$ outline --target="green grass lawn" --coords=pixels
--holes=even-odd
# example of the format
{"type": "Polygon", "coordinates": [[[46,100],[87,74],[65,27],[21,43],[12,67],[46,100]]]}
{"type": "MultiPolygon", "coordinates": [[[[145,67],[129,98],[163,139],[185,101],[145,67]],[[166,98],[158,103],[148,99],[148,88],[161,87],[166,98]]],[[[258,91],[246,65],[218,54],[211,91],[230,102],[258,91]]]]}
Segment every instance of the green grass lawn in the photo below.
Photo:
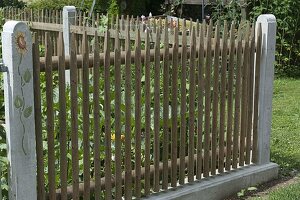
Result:
{"type": "Polygon", "coordinates": [[[300,79],[287,79],[281,78],[275,80],[274,86],[273,107],[272,129],[271,142],[271,157],[272,161],[280,165],[282,174],[286,172],[293,169],[300,171],[300,79]]]}
{"type": "Polygon", "coordinates": [[[299,200],[300,198],[300,184],[298,181],[298,183],[290,185],[286,187],[281,188],[270,193],[268,199],[273,200],[299,200]]]}
{"type": "MultiPolygon", "coordinates": [[[[274,83],[273,110],[272,126],[271,145],[271,160],[280,165],[280,170],[281,176],[289,175],[292,170],[296,170],[300,173],[300,79],[277,78],[274,83]]],[[[300,200],[300,183],[298,178],[296,183],[273,190],[266,196],[264,195],[260,197],[249,198],[253,200],[263,199],[276,200],[300,200]]]]}

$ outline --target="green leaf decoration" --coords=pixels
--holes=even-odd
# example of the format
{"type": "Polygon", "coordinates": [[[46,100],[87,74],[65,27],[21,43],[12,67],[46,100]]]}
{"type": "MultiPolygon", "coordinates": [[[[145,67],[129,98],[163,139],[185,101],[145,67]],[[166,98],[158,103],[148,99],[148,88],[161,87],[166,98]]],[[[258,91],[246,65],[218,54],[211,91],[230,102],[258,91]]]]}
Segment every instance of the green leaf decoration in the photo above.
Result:
{"type": "Polygon", "coordinates": [[[28,107],[24,110],[24,117],[27,118],[31,116],[32,112],[32,106],[28,107]]]}
{"type": "Polygon", "coordinates": [[[14,102],[14,106],[18,109],[22,107],[23,105],[23,100],[17,95],[15,98],[14,102]]]}
{"type": "Polygon", "coordinates": [[[27,83],[31,80],[32,76],[29,70],[30,69],[27,69],[24,74],[23,77],[24,81],[27,83]]]}

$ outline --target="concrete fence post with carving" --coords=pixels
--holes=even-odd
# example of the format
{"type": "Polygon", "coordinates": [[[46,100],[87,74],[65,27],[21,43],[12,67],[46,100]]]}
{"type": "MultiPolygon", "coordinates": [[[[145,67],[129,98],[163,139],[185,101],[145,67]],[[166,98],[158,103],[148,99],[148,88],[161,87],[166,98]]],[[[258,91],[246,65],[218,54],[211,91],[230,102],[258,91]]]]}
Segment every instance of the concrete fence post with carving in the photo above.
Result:
{"type": "Polygon", "coordinates": [[[4,75],[5,112],[7,146],[9,166],[9,199],[14,200],[33,200],[37,199],[36,166],[36,153],[35,132],[34,109],[33,69],[32,52],[32,36],[26,24],[22,22],[14,21],[9,21],[3,26],[2,41],[3,63],[7,67],[7,71],[4,75]]]}

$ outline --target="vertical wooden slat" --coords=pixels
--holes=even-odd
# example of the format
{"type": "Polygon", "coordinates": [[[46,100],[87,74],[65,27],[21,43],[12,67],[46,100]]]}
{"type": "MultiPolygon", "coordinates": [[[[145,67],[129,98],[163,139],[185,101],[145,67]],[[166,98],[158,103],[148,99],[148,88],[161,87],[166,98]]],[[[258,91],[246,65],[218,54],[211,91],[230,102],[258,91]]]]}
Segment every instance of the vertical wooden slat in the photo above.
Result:
{"type": "Polygon", "coordinates": [[[72,198],[75,200],[79,200],[79,163],[78,158],[79,160],[78,149],[78,103],[77,82],[78,78],[77,71],[78,71],[77,66],[77,61],[75,39],[75,33],[71,34],[71,42],[70,63],[70,69],[71,91],[71,131],[72,153],[72,185],[73,189],[72,198]]]}
{"type": "Polygon", "coordinates": [[[201,179],[202,169],[202,152],[203,126],[203,105],[204,85],[204,81],[203,77],[204,71],[204,30],[203,25],[201,25],[200,30],[200,38],[198,52],[199,50],[198,59],[198,109],[198,113],[197,118],[198,116],[197,131],[197,160],[196,177],[198,180],[201,179]]]}
{"type": "Polygon", "coordinates": [[[55,179],[55,162],[54,141],[54,122],[53,101],[53,90],[52,69],[52,56],[53,48],[51,44],[50,37],[48,31],[45,35],[46,39],[46,44],[45,46],[46,50],[45,54],[46,58],[45,68],[46,82],[46,101],[47,109],[46,113],[47,117],[47,127],[48,149],[48,170],[49,192],[49,199],[52,200],[56,198],[55,193],[55,186],[56,188],[55,179]]]}
{"type": "Polygon", "coordinates": [[[35,122],[36,142],[36,146],[37,168],[37,194],[41,200],[45,200],[45,187],[44,166],[43,145],[42,124],[41,104],[40,73],[40,67],[39,46],[37,34],[35,32],[34,36],[33,53],[33,59],[34,69],[33,73],[34,87],[34,100],[35,122]]]}
{"type": "Polygon", "coordinates": [[[110,174],[112,173],[111,166],[111,122],[110,91],[110,51],[109,46],[110,34],[109,30],[107,30],[105,35],[104,50],[104,101],[105,123],[105,181],[105,198],[107,199],[111,199],[112,197],[112,193],[111,188],[112,190],[111,179],[112,175],[110,174]]]}
{"type": "Polygon", "coordinates": [[[89,118],[89,77],[88,58],[88,54],[89,54],[87,37],[86,30],[83,35],[82,47],[83,47],[82,51],[83,55],[82,68],[82,84],[83,100],[82,105],[83,127],[83,156],[84,168],[83,172],[84,180],[84,191],[83,195],[84,199],[90,199],[90,166],[89,153],[90,155],[89,148],[89,123],[90,125],[89,118]]]}
{"type": "Polygon", "coordinates": [[[196,37],[199,37],[200,31],[200,26],[199,19],[197,19],[196,24],[196,37]]]}
{"type": "Polygon", "coordinates": [[[129,33],[130,29],[129,24],[129,16],[127,16],[126,37],[126,42],[125,46],[126,50],[125,55],[125,199],[131,199],[132,197],[132,177],[131,170],[132,172],[131,161],[131,80],[131,58],[130,41],[130,37],[129,33]]]}
{"type": "MultiPolygon", "coordinates": [[[[115,160],[116,170],[115,168],[116,184],[116,194],[115,199],[122,199],[122,159],[121,154],[122,156],[121,147],[121,59],[120,42],[119,37],[116,37],[115,42],[114,58],[115,66],[115,138],[116,136],[115,144],[115,156],[116,156],[115,160]]],[[[119,30],[118,28],[117,31],[119,30]]]]}
{"type": "Polygon", "coordinates": [[[231,24],[230,33],[229,56],[228,73],[228,87],[227,100],[228,98],[227,107],[227,125],[226,146],[226,163],[225,168],[228,172],[230,170],[232,158],[232,130],[233,126],[232,122],[233,118],[233,92],[234,72],[234,66],[235,46],[235,39],[234,30],[235,24],[234,22],[231,24]]]}
{"type": "Polygon", "coordinates": [[[20,9],[19,8],[15,8],[15,12],[17,17],[17,20],[21,21],[19,20],[21,20],[20,13],[20,9]]]}
{"type": "Polygon", "coordinates": [[[121,30],[125,30],[125,24],[124,15],[121,15],[121,20],[120,24],[121,26],[121,30]]]}
{"type": "Polygon", "coordinates": [[[163,64],[164,62],[163,69],[163,156],[162,154],[163,160],[163,179],[162,186],[163,190],[168,188],[168,166],[169,146],[169,128],[168,124],[169,118],[169,48],[168,27],[168,23],[167,19],[165,19],[164,42],[164,51],[163,64]]]}
{"type": "Polygon", "coordinates": [[[41,18],[42,12],[43,14],[42,10],[38,10],[38,22],[41,22],[42,19],[41,18]]]}
{"type": "Polygon", "coordinates": [[[250,159],[251,153],[252,134],[253,116],[253,102],[254,102],[253,98],[254,96],[253,92],[254,85],[253,87],[254,81],[254,62],[255,56],[254,58],[255,50],[255,39],[254,24],[251,29],[251,33],[249,45],[249,50],[250,50],[248,70],[249,70],[248,79],[248,115],[247,120],[248,118],[247,127],[246,146],[246,157],[245,162],[247,165],[251,163],[250,162],[251,158],[250,159]]]}
{"type": "Polygon", "coordinates": [[[56,10],[55,14],[56,18],[55,22],[56,20],[56,24],[60,24],[59,17],[59,10],[56,10]]]}
{"type": "Polygon", "coordinates": [[[235,96],[234,100],[235,104],[234,119],[234,126],[233,145],[233,157],[232,166],[234,169],[237,168],[238,159],[239,143],[238,145],[240,129],[240,107],[241,101],[240,97],[241,93],[241,74],[242,54],[242,50],[241,52],[242,46],[241,30],[241,26],[240,24],[238,31],[238,36],[237,38],[238,42],[236,52],[237,56],[236,73],[235,92],[235,96]]]}
{"type": "Polygon", "coordinates": [[[182,66],[181,73],[181,99],[180,116],[181,120],[180,125],[180,160],[179,179],[179,183],[184,185],[185,181],[185,163],[186,149],[185,151],[186,145],[186,98],[187,100],[186,93],[186,72],[187,68],[186,64],[187,58],[187,45],[186,24],[186,20],[184,19],[182,27],[182,47],[181,66],[182,66]]]}
{"type": "MultiPolygon", "coordinates": [[[[191,57],[190,60],[189,81],[189,129],[188,158],[188,182],[190,182],[194,181],[194,151],[195,147],[194,143],[195,127],[195,72],[196,74],[195,68],[196,62],[195,64],[196,56],[196,42],[195,27],[192,27],[191,35],[190,40],[190,53],[191,57]]],[[[189,22],[192,23],[192,21],[189,22]]]]}
{"type": "Polygon", "coordinates": [[[178,96],[178,45],[179,47],[178,40],[178,27],[175,27],[174,40],[173,48],[172,67],[172,106],[172,116],[171,139],[172,143],[171,158],[172,167],[171,174],[171,185],[172,187],[176,187],[177,183],[177,146],[178,138],[177,140],[178,128],[178,118],[177,120],[178,114],[178,108],[177,110],[178,104],[177,100],[178,96]]]}
{"type": "MultiPolygon", "coordinates": [[[[81,12],[82,18],[82,26],[87,26],[87,22],[88,18],[87,17],[88,13],[84,11],[81,12]]],[[[105,37],[105,36],[104,35],[104,37],[105,37]]]]}
{"type": "Polygon", "coordinates": [[[33,11],[34,10],[30,9],[30,18],[31,22],[35,21],[35,14],[34,16],[33,11]]]}
{"type": "MultiPolygon", "coordinates": [[[[45,36],[44,32],[41,31],[41,36],[42,44],[45,44],[45,36]]],[[[41,10],[40,17],[41,22],[44,22],[44,10],[41,10]]]]}
{"type": "MultiPolygon", "coordinates": [[[[98,34],[99,33],[95,32],[94,41],[94,62],[93,60],[94,74],[93,83],[94,89],[93,93],[94,115],[94,159],[95,181],[95,199],[100,199],[101,195],[101,173],[100,166],[101,168],[100,149],[100,139],[101,141],[100,132],[100,103],[99,105],[100,97],[100,66],[99,45],[99,41],[98,34]]],[[[117,115],[116,117],[116,122],[117,120],[117,115]]],[[[117,108],[117,104],[116,102],[116,106],[117,108]]],[[[117,147],[116,150],[117,152],[117,147]]]]}
{"type": "MultiPolygon", "coordinates": [[[[141,49],[140,45],[141,45],[140,31],[138,27],[137,27],[136,31],[135,48],[135,175],[136,173],[135,182],[135,197],[140,199],[141,195],[141,143],[141,49]]],[[[139,19],[136,20],[139,21],[139,19]]]]}
{"type": "Polygon", "coordinates": [[[45,9],[44,12],[43,18],[43,22],[47,22],[45,23],[49,22],[48,19],[49,19],[48,16],[48,9],[45,9]]]}
{"type": "Polygon", "coordinates": [[[96,14],[92,13],[92,22],[91,27],[95,27],[95,15],[96,14]]]}
{"type": "Polygon", "coordinates": [[[64,51],[63,36],[61,31],[59,34],[59,44],[58,48],[59,60],[59,109],[59,117],[60,139],[60,165],[61,193],[61,199],[67,200],[67,164],[68,166],[67,159],[67,145],[66,114],[66,95],[65,74],[65,60],[64,51]]]}
{"type": "Polygon", "coordinates": [[[160,129],[160,35],[157,30],[156,35],[155,50],[154,63],[155,61],[154,75],[154,188],[154,192],[158,192],[159,190],[160,175],[159,171],[160,151],[160,139],[159,135],[160,129]]]}
{"type": "Polygon", "coordinates": [[[241,120],[240,139],[240,143],[239,160],[239,164],[240,166],[244,166],[245,156],[245,138],[247,135],[247,121],[248,114],[247,116],[248,104],[248,88],[249,60],[249,35],[250,27],[248,22],[247,25],[246,31],[244,34],[245,39],[244,54],[243,59],[242,78],[242,88],[241,115],[241,120]]]}
{"type": "Polygon", "coordinates": [[[227,62],[227,48],[228,32],[227,21],[224,21],[224,25],[222,41],[223,41],[222,45],[221,54],[222,58],[221,65],[221,73],[220,94],[220,119],[219,140],[219,155],[218,172],[221,173],[224,171],[224,146],[225,126],[225,117],[226,109],[225,111],[226,101],[226,82],[227,62]]]}
{"type": "Polygon", "coordinates": [[[189,35],[191,39],[191,36],[193,24],[192,18],[190,18],[189,23],[189,35]]]}
{"type": "Polygon", "coordinates": [[[97,29],[99,26],[99,22],[100,16],[98,12],[96,15],[96,24],[95,25],[97,29]]]}
{"type": "Polygon", "coordinates": [[[212,110],[213,114],[212,119],[212,147],[211,145],[212,151],[212,159],[211,174],[214,175],[216,174],[217,156],[217,148],[218,128],[218,113],[219,93],[219,68],[220,42],[220,37],[219,20],[216,25],[215,31],[215,35],[214,40],[215,38],[214,45],[214,65],[213,74],[214,72],[213,79],[213,105],[212,110]]]}
{"type": "Polygon", "coordinates": [[[82,11],[79,11],[79,26],[83,26],[82,19],[82,11]]]}
{"type": "Polygon", "coordinates": [[[63,11],[61,10],[60,9],[59,14],[60,24],[63,24],[63,11]]]}
{"type": "Polygon", "coordinates": [[[212,61],[211,48],[211,41],[212,25],[212,21],[211,21],[207,30],[207,45],[206,52],[205,81],[205,122],[204,143],[204,171],[203,175],[204,177],[208,177],[209,176],[209,172],[210,150],[210,138],[211,132],[210,134],[211,119],[210,115],[211,109],[211,90],[210,86],[211,76],[211,65],[212,61]]]}
{"type": "Polygon", "coordinates": [[[135,29],[134,30],[135,25],[133,15],[132,15],[130,19],[130,31],[134,31],[135,29]]]}
{"type": "Polygon", "coordinates": [[[150,60],[150,45],[149,32],[147,28],[146,30],[146,37],[145,46],[146,56],[144,66],[145,64],[145,195],[148,195],[150,192],[150,155],[151,135],[151,92],[150,87],[151,81],[150,60]]]}
{"type": "Polygon", "coordinates": [[[157,28],[156,20],[153,20],[153,32],[156,33],[158,31],[156,30],[157,28]]]}
{"type": "Polygon", "coordinates": [[[259,95],[260,75],[260,69],[261,49],[262,38],[261,27],[261,23],[257,24],[256,41],[255,68],[255,81],[254,102],[253,121],[253,141],[252,158],[252,162],[256,163],[257,162],[257,158],[258,150],[257,152],[258,146],[258,113],[259,99],[259,95]]]}

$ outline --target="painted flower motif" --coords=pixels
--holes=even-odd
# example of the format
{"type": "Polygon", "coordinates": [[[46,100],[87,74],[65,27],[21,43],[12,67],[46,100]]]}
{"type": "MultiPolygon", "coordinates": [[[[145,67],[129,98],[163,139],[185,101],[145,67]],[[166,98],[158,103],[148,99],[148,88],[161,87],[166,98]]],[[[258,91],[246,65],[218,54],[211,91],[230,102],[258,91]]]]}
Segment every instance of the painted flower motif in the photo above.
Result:
{"type": "Polygon", "coordinates": [[[17,49],[20,54],[25,54],[27,51],[27,47],[25,38],[25,34],[22,32],[18,32],[16,38],[16,43],[17,49]]]}

